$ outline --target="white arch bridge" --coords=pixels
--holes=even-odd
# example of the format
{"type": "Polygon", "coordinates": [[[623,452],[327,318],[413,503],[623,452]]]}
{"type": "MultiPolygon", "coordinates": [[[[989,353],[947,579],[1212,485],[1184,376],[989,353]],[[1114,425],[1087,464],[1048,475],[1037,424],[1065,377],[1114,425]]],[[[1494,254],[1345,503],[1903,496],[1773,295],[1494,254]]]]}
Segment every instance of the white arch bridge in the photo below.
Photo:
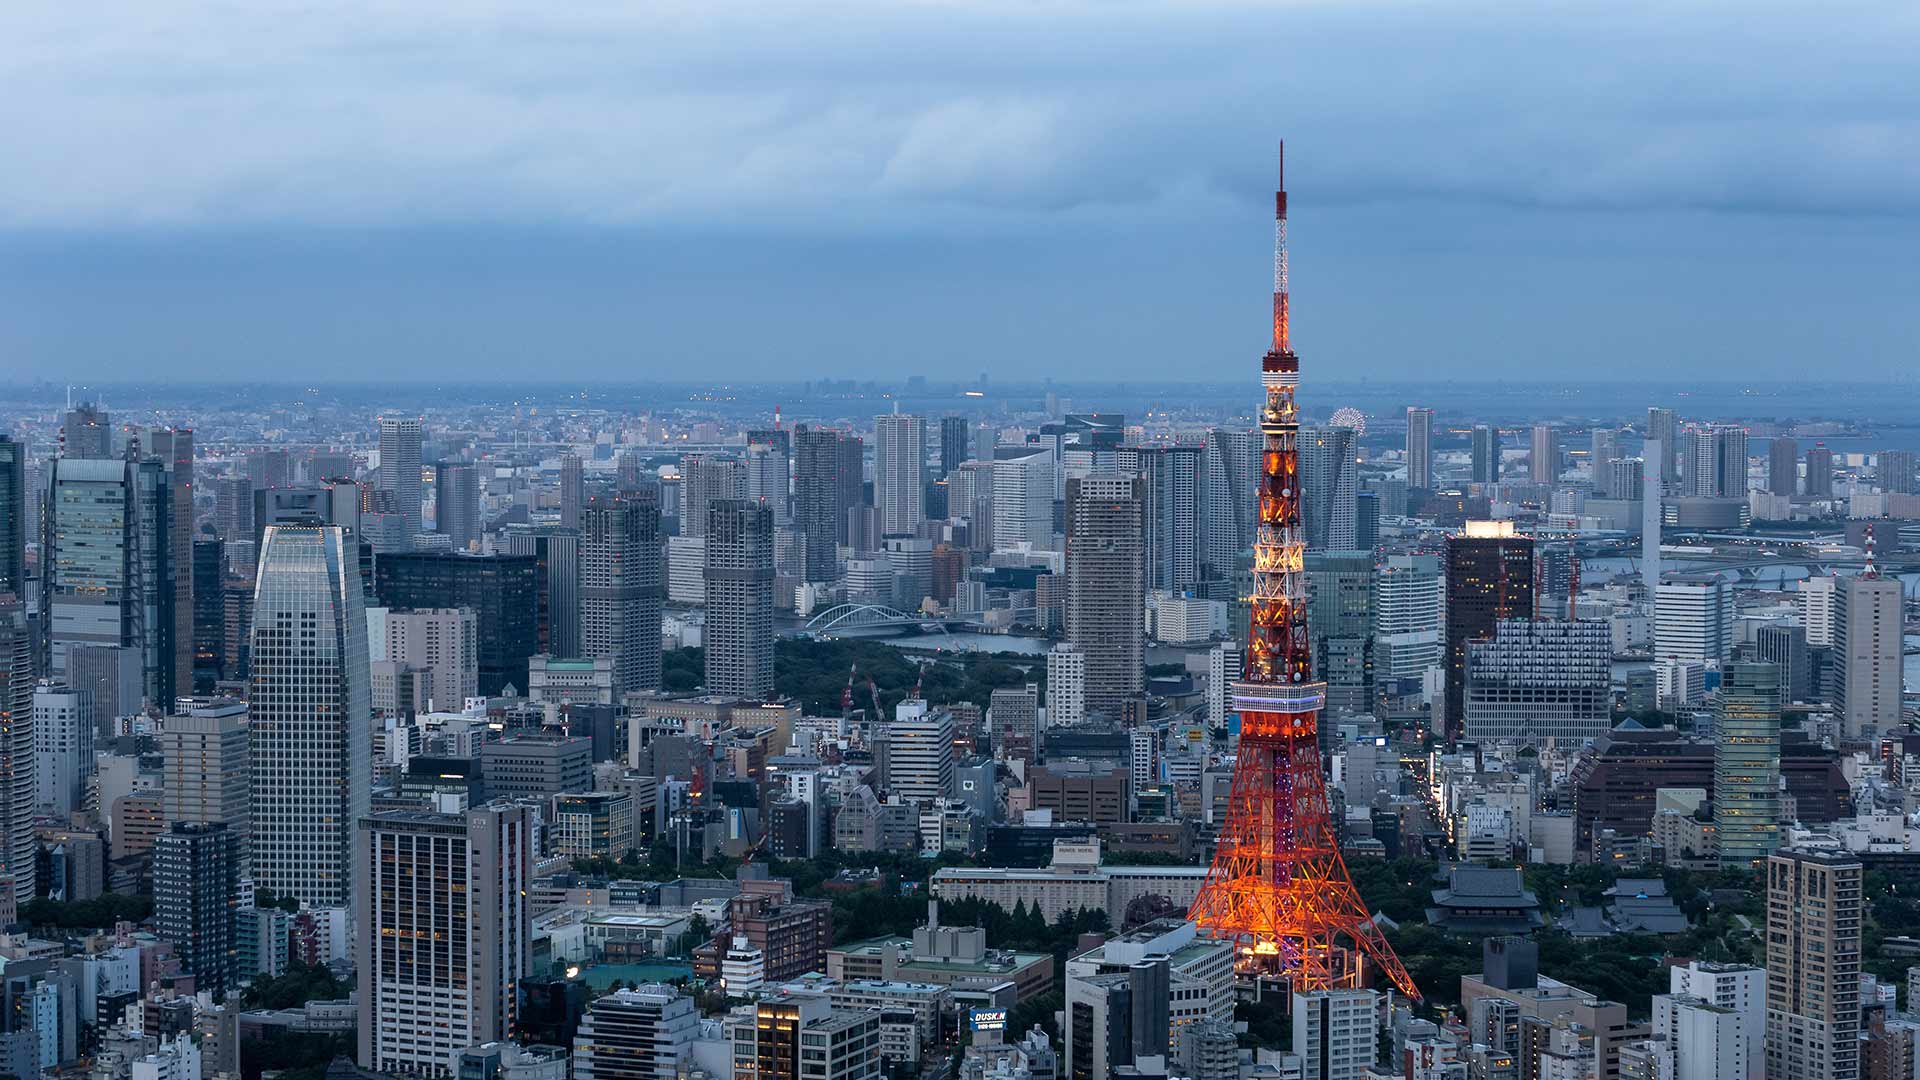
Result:
{"type": "Polygon", "coordinates": [[[814,614],[803,627],[807,633],[823,637],[858,631],[880,631],[916,629],[924,633],[949,634],[945,620],[904,612],[885,605],[861,603],[842,603],[814,614]]]}

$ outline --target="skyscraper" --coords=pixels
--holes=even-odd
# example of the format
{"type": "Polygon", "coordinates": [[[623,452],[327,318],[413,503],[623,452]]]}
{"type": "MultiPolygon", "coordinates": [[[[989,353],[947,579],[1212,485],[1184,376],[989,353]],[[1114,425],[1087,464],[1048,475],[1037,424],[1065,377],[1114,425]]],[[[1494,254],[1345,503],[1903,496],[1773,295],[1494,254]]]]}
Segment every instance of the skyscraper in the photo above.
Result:
{"type": "Polygon", "coordinates": [[[718,501],[743,499],[747,496],[746,470],[743,462],[734,457],[710,454],[689,454],[682,457],[681,472],[683,481],[680,532],[684,536],[705,536],[709,523],[709,510],[718,501]]]}
{"type": "Polygon", "coordinates": [[[1796,494],[1799,462],[1799,450],[1797,441],[1787,436],[1777,436],[1769,443],[1768,466],[1768,490],[1771,494],[1790,497],[1796,494]]]}
{"type": "Polygon", "coordinates": [[[194,540],[193,490],[195,481],[193,429],[158,426],[148,430],[145,449],[149,459],[159,463],[168,487],[166,527],[168,532],[164,576],[170,582],[172,627],[169,633],[172,672],[168,683],[173,693],[186,693],[193,687],[194,651],[193,645],[194,579],[191,560],[194,540]]]}
{"type": "Polygon", "coordinates": [[[1881,491],[1888,493],[1913,494],[1915,490],[1915,456],[1913,452],[1901,450],[1883,450],[1877,454],[1876,477],[1881,491]]]}
{"type": "Polygon", "coordinates": [[[35,644],[24,601],[7,594],[0,594],[0,889],[9,881],[15,903],[24,904],[35,898],[37,841],[34,819],[36,791],[34,772],[36,751],[33,724],[35,684],[35,644]]]}
{"type": "Polygon", "coordinates": [[[706,624],[704,633],[706,689],[711,693],[764,701],[773,693],[773,523],[770,509],[739,498],[715,501],[709,509],[705,559],[706,624]]]}
{"type": "Polygon", "coordinates": [[[939,426],[940,478],[945,478],[964,461],[969,460],[971,454],[969,422],[966,417],[949,415],[940,418],[939,426]]]}
{"type": "Polygon", "coordinates": [[[389,493],[393,505],[392,512],[399,514],[403,520],[409,546],[421,531],[423,493],[421,480],[423,424],[421,417],[380,417],[379,422],[380,459],[375,489],[389,493]]]}
{"type": "Polygon", "coordinates": [[[476,465],[444,463],[436,467],[436,531],[450,537],[450,546],[456,551],[466,551],[473,547],[481,537],[479,480],[476,465]]]}
{"type": "Polygon", "coordinates": [[[138,501],[133,465],[120,459],[62,458],[49,463],[47,500],[42,522],[41,621],[50,648],[46,652],[49,675],[59,680],[67,674],[67,651],[74,645],[131,646],[145,654],[138,501]]]}
{"type": "Polygon", "coordinates": [[[1483,484],[1497,483],[1500,478],[1501,455],[1500,434],[1498,428],[1490,425],[1480,424],[1471,428],[1471,482],[1483,484]]]}
{"type": "Polygon", "coordinates": [[[1206,434],[1203,534],[1203,579],[1231,581],[1240,570],[1241,556],[1253,547],[1257,500],[1253,494],[1257,486],[1261,441],[1253,431],[1212,429],[1206,434]]]}
{"type": "Polygon", "coordinates": [[[1589,460],[1589,474],[1596,495],[1608,498],[1626,498],[1630,497],[1620,493],[1612,464],[1619,459],[1618,429],[1595,426],[1592,432],[1589,460]]]}
{"type": "Polygon", "coordinates": [[[249,704],[253,878],[258,886],[318,907],[344,907],[351,899],[353,827],[370,808],[371,724],[370,683],[364,600],[348,535],[340,526],[270,526],[265,533],[254,603],[249,704]]]}
{"type": "Polygon", "coordinates": [[[1537,484],[1550,484],[1556,481],[1559,475],[1559,451],[1557,433],[1550,424],[1535,424],[1531,431],[1530,462],[1530,480],[1537,484]]]}
{"type": "Polygon", "coordinates": [[[1687,491],[1697,497],[1744,498],[1747,492],[1747,432],[1739,425],[1715,424],[1692,429],[1688,434],[1687,491]]]}
{"type": "Polygon", "coordinates": [[[195,990],[210,991],[218,1001],[242,974],[238,969],[237,913],[240,905],[240,856],[236,835],[223,823],[174,821],[154,839],[152,854],[155,924],[160,938],[171,943],[185,970],[194,976],[195,990]]]}
{"type": "Polygon", "coordinates": [[[1095,476],[1068,480],[1066,562],[1068,582],[1066,637],[1086,655],[1086,707],[1114,719],[1123,715],[1124,704],[1144,691],[1144,628],[1143,485],[1139,478],[1095,476]]]}
{"type": "Polygon", "coordinates": [[[61,457],[80,459],[105,459],[113,457],[111,424],[108,413],[95,403],[83,403],[68,410],[63,417],[61,436],[61,457]]]}
{"type": "Polygon", "coordinates": [[[1081,724],[1085,721],[1087,681],[1085,653],[1077,646],[1069,642],[1060,642],[1052,646],[1047,655],[1047,718],[1049,727],[1081,724]]]}
{"type": "Polygon", "coordinates": [[[1301,430],[1298,443],[1302,494],[1302,517],[1307,549],[1311,551],[1351,551],[1357,547],[1357,462],[1354,430],[1346,427],[1318,428],[1306,427],[1301,430]]]}
{"type": "Polygon", "coordinates": [[[894,413],[875,417],[875,501],[881,532],[884,536],[915,535],[925,519],[925,480],[926,442],[925,417],[894,413]]]}
{"type": "Polygon", "coordinates": [[[37,806],[64,820],[84,807],[88,783],[95,767],[94,734],[87,692],[45,682],[34,690],[32,719],[35,742],[34,775],[37,806]]]}
{"type": "MultiPolygon", "coordinates": [[[[1333,717],[1369,712],[1373,709],[1374,667],[1374,559],[1370,550],[1339,550],[1307,553],[1305,565],[1309,597],[1308,624],[1314,650],[1315,670],[1327,684],[1327,709],[1333,717]]],[[[1322,752],[1329,750],[1334,736],[1334,724],[1322,725],[1322,752]]]]}
{"type": "Polygon", "coordinates": [[[1671,581],[1659,583],[1655,596],[1654,656],[1657,660],[1672,657],[1717,662],[1726,656],[1732,644],[1734,602],[1725,582],[1716,579],[1705,581],[1671,581]]]}
{"type": "Polygon", "coordinates": [[[27,444],[0,433],[0,595],[11,595],[25,601],[27,585],[24,556],[27,531],[28,502],[39,495],[28,490],[25,465],[27,454],[27,444]]]}
{"type": "Polygon", "coordinates": [[[1193,589],[1201,578],[1201,532],[1205,515],[1201,503],[1204,474],[1204,450],[1201,446],[1183,445],[1175,446],[1125,447],[1120,450],[1121,470],[1139,472],[1143,483],[1147,588],[1180,592],[1193,589]]]}
{"type": "Polygon", "coordinates": [[[832,582],[842,574],[838,550],[847,541],[849,512],[859,503],[862,488],[860,440],[851,435],[829,428],[812,428],[802,425],[794,431],[794,516],[801,531],[806,537],[806,579],[811,582],[832,582]]]}
{"type": "Polygon", "coordinates": [[[162,813],[168,822],[217,823],[226,826],[232,835],[241,865],[246,865],[250,848],[250,768],[247,712],[243,705],[213,706],[163,718],[158,741],[162,764],[162,813]]]}
{"type": "Polygon", "coordinates": [[[1661,451],[1657,457],[1660,479],[1663,485],[1670,485],[1679,481],[1678,454],[1680,433],[1676,414],[1673,410],[1655,407],[1649,407],[1645,438],[1650,441],[1659,441],[1661,451]]]}
{"type": "Polygon", "coordinates": [[[1056,464],[1052,452],[1044,451],[998,460],[994,463],[993,488],[993,547],[997,550],[1009,550],[1025,545],[1038,551],[1052,548],[1054,534],[1053,495],[1056,464]]]}
{"type": "Polygon", "coordinates": [[[1715,728],[1713,812],[1721,865],[1748,868],[1771,854],[1780,843],[1781,668],[1771,663],[1736,662],[1725,665],[1715,728]]]}
{"type": "Polygon", "coordinates": [[[541,583],[539,563],[535,555],[482,555],[433,552],[407,552],[383,555],[376,562],[374,574],[375,595],[380,606],[411,609],[469,608],[475,613],[479,643],[479,694],[498,695],[509,685],[522,692],[527,686],[528,658],[539,653],[538,603],[541,583]]]}
{"type": "Polygon", "coordinates": [[[355,943],[359,1012],[359,1062],[363,1068],[426,1077],[448,1077],[455,1052],[467,1047],[506,1040],[510,1033],[516,981],[531,973],[530,890],[534,811],[526,805],[502,803],[447,812],[391,811],[359,820],[355,840],[361,873],[355,891],[361,921],[355,943]]]}
{"type": "Polygon", "coordinates": [[[1785,849],[1767,858],[1766,1009],[1766,1076],[1771,1080],[1859,1080],[1859,1057],[1861,933],[1863,909],[1863,868],[1858,858],[1839,850],[1785,849]]]}
{"type": "Polygon", "coordinates": [[[1845,733],[1851,737],[1870,737],[1891,732],[1900,726],[1901,712],[1903,648],[1903,599],[1900,579],[1883,577],[1871,571],[1839,579],[1835,598],[1834,645],[1840,664],[1837,701],[1845,733]]]}
{"type": "Polygon", "coordinates": [[[1833,498],[1833,452],[1822,443],[1817,443],[1806,451],[1806,471],[1804,485],[1805,494],[1810,498],[1829,499],[1833,498]]]}
{"type": "Polygon", "coordinates": [[[776,526],[785,526],[790,520],[789,474],[790,470],[788,456],[776,443],[749,443],[745,454],[746,488],[745,497],[769,507],[773,512],[776,526]]]}
{"type": "Polygon", "coordinates": [[[1430,408],[1408,407],[1406,412],[1407,430],[1405,443],[1406,481],[1409,489],[1433,490],[1432,448],[1432,425],[1434,413],[1430,408]]]}
{"type": "Polygon", "coordinates": [[[1375,672],[1377,680],[1418,677],[1442,660],[1445,593],[1439,557],[1431,555],[1396,555],[1388,555],[1377,571],[1375,581],[1375,672]]]}
{"type": "Polygon", "coordinates": [[[661,679],[661,608],[665,585],[664,564],[657,488],[642,488],[622,496],[593,498],[585,508],[580,543],[580,645],[586,657],[607,657],[613,660],[616,697],[628,691],[659,690],[661,679]]]}
{"type": "Polygon", "coordinates": [[[582,510],[585,503],[585,490],[582,458],[569,452],[561,457],[559,480],[561,527],[576,529],[580,527],[582,510]]]}
{"type": "Polygon", "coordinates": [[[1511,522],[1469,521],[1464,532],[1448,537],[1446,551],[1445,678],[1444,717],[1448,742],[1456,741],[1463,733],[1467,650],[1468,642],[1492,637],[1500,620],[1530,618],[1534,611],[1533,582],[1533,538],[1515,533],[1511,522]]]}

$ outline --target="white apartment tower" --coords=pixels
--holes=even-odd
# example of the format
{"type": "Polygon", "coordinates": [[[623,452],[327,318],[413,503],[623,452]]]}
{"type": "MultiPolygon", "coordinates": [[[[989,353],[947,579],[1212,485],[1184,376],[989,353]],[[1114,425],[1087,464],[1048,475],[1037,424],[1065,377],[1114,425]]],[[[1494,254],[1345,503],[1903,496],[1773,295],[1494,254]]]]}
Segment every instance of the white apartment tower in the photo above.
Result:
{"type": "Polygon", "coordinates": [[[1071,643],[1063,642],[1053,646],[1047,656],[1047,726],[1068,725],[1082,723],[1086,717],[1086,657],[1079,647],[1071,643]]]}
{"type": "Polygon", "coordinates": [[[875,417],[875,504],[882,536],[915,536],[925,520],[926,424],[923,416],[894,413],[875,417]]]}

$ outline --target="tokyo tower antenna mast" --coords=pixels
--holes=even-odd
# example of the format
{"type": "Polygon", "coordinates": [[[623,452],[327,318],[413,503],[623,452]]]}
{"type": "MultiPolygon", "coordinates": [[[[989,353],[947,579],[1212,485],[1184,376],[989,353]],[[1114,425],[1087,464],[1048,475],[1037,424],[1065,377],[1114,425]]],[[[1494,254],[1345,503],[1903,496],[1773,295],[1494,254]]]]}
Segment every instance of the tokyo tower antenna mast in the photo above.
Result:
{"type": "Polygon", "coordinates": [[[1370,916],[1343,862],[1329,812],[1317,735],[1318,715],[1325,703],[1325,684],[1315,679],[1308,629],[1297,444],[1299,359],[1291,348],[1287,252],[1287,202],[1282,169],[1276,204],[1272,342],[1260,365],[1265,400],[1260,417],[1262,444],[1251,620],[1241,679],[1230,688],[1241,727],[1226,820],[1218,839],[1213,863],[1188,916],[1213,937],[1236,942],[1238,967],[1245,973],[1282,976],[1294,992],[1363,986],[1363,956],[1405,994],[1418,998],[1419,990],[1370,916]]]}

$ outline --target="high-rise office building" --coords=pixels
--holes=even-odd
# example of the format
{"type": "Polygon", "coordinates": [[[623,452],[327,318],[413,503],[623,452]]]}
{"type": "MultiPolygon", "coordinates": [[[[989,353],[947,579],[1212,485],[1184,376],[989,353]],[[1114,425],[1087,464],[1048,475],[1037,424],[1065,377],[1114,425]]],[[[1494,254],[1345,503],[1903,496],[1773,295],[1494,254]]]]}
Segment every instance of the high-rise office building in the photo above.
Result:
{"type": "Polygon", "coordinates": [[[885,727],[888,750],[886,783],[889,794],[913,801],[931,803],[954,795],[954,747],[955,723],[951,711],[930,709],[925,700],[908,700],[897,705],[893,721],[885,727]]]}
{"type": "Polygon", "coordinates": [[[882,536],[915,535],[925,520],[926,426],[923,416],[894,413],[875,417],[875,459],[874,470],[875,502],[882,536]]]}
{"type": "Polygon", "coordinates": [[[1670,409],[1651,407],[1648,411],[1648,418],[1645,439],[1659,442],[1660,451],[1657,457],[1660,479],[1663,485],[1674,485],[1679,479],[1678,457],[1680,432],[1676,413],[1670,409]]]}
{"type": "MultiPolygon", "coordinates": [[[[1308,552],[1305,562],[1309,609],[1308,626],[1315,658],[1314,671],[1327,683],[1325,708],[1330,716],[1372,712],[1374,683],[1375,567],[1371,551],[1362,550],[1308,552]]],[[[1335,725],[1323,724],[1322,751],[1330,749],[1335,725]]]]}
{"type": "Polygon", "coordinates": [[[1771,663],[1736,662],[1725,665],[1715,728],[1713,811],[1721,865],[1746,868],[1768,857],[1780,844],[1781,668],[1771,663]]]}
{"type": "Polygon", "coordinates": [[[1833,477],[1834,473],[1833,452],[1822,443],[1817,443],[1806,451],[1805,466],[1804,492],[1809,498],[1828,499],[1833,498],[1833,477]]]}
{"type": "Polygon", "coordinates": [[[353,827],[370,809],[371,733],[370,682],[364,600],[348,536],[340,526],[270,526],[263,545],[253,613],[249,723],[253,878],[258,886],[317,907],[344,907],[351,899],[353,827]]]}
{"type": "Polygon", "coordinates": [[[743,462],[735,457],[710,454],[687,454],[681,460],[682,494],[680,534],[684,536],[705,536],[709,523],[709,509],[721,500],[737,500],[746,498],[746,470],[743,462]]]}
{"type": "Polygon", "coordinates": [[[246,455],[245,462],[246,474],[256,490],[291,486],[293,479],[289,454],[284,450],[262,448],[250,451],[246,455]]]}
{"type": "Polygon", "coordinates": [[[215,502],[215,528],[220,538],[229,543],[249,542],[253,540],[255,532],[253,520],[254,502],[254,488],[251,479],[243,474],[216,478],[213,483],[215,502]]]}
{"type": "Polygon", "coordinates": [[[1777,623],[1758,627],[1755,631],[1755,659],[1779,666],[1781,698],[1784,703],[1807,702],[1814,700],[1814,686],[1811,657],[1805,631],[1801,626],[1777,623]]]}
{"type": "Polygon", "coordinates": [[[1530,480],[1537,484],[1550,484],[1555,482],[1559,475],[1559,456],[1558,435],[1554,427],[1548,424],[1535,424],[1531,430],[1529,469],[1530,480]]]}
{"type": "Polygon", "coordinates": [[[1765,1074],[1770,1080],[1860,1080],[1860,974],[1863,912],[1863,868],[1858,858],[1837,849],[1796,848],[1775,852],[1766,861],[1767,888],[1765,1074]]]}
{"type": "Polygon", "coordinates": [[[1038,550],[1052,549],[1054,533],[1053,494],[1055,484],[1056,462],[1051,450],[998,459],[994,464],[993,489],[993,547],[997,550],[1015,549],[1024,546],[1038,550]]]}
{"type": "Polygon", "coordinates": [[[1074,725],[1085,722],[1087,709],[1086,699],[1087,685],[1086,656],[1079,647],[1069,642],[1061,642],[1052,646],[1047,655],[1047,714],[1048,726],[1074,725]]]}
{"type": "Polygon", "coordinates": [[[407,552],[382,555],[375,564],[374,593],[379,606],[407,609],[470,608],[476,615],[479,646],[479,694],[491,696],[500,694],[509,685],[522,692],[528,687],[527,658],[539,653],[538,605],[540,589],[540,568],[536,555],[482,555],[435,552],[407,552]]]}
{"type": "Polygon", "coordinates": [[[1769,442],[1768,459],[1768,482],[1767,489],[1771,494],[1790,497],[1797,493],[1799,461],[1799,448],[1796,439],[1784,436],[1776,436],[1769,442]]]}
{"type": "Polygon", "coordinates": [[[169,635],[172,671],[167,683],[170,693],[188,693],[194,684],[194,579],[192,557],[195,531],[193,497],[195,481],[193,429],[158,426],[147,430],[145,448],[149,462],[158,462],[167,486],[165,559],[161,573],[171,591],[172,626],[169,635]]]}
{"type": "Polygon", "coordinates": [[[114,457],[112,431],[109,414],[96,403],[81,403],[63,414],[60,457],[78,459],[106,459],[114,457]]]}
{"type": "Polygon", "coordinates": [[[1615,462],[1620,459],[1619,444],[1619,433],[1617,429],[1596,426],[1592,431],[1589,458],[1589,476],[1596,495],[1605,498],[1624,498],[1629,497],[1619,493],[1613,468],[1615,462]]]}
{"type": "Polygon", "coordinates": [[[1143,484],[1147,588],[1180,592],[1192,590],[1200,580],[1203,556],[1201,535],[1205,517],[1201,501],[1205,471],[1203,446],[1189,445],[1141,447],[1122,447],[1118,454],[1120,470],[1140,474],[1143,484]]]}
{"type": "Polygon", "coordinates": [[[68,650],[75,645],[132,646],[145,660],[146,652],[138,489],[134,466],[123,460],[100,458],[60,458],[50,463],[41,544],[41,624],[50,647],[44,652],[50,677],[65,680],[68,650]]]}
{"type": "Polygon", "coordinates": [[[1406,483],[1410,489],[1432,490],[1434,478],[1432,463],[1433,444],[1432,439],[1433,409],[1409,406],[1406,411],[1407,432],[1405,441],[1406,483]]]}
{"type": "Polygon", "coordinates": [[[478,637],[476,613],[466,608],[398,609],[369,608],[368,645],[372,683],[372,707],[381,716],[409,716],[418,711],[455,711],[478,694],[478,637]]]}
{"type": "Polygon", "coordinates": [[[706,532],[705,571],[706,622],[704,631],[706,690],[761,701],[773,693],[773,523],[770,509],[741,499],[728,499],[711,504],[706,532]]]}
{"type": "Polygon", "coordinates": [[[1124,705],[1144,691],[1144,624],[1143,485],[1137,476],[1075,478],[1068,481],[1066,563],[1068,582],[1066,635],[1086,656],[1086,703],[1088,710],[1116,719],[1124,715],[1124,705]]]}
{"type": "Polygon", "coordinates": [[[192,545],[193,609],[191,613],[191,640],[193,661],[192,684],[195,693],[210,693],[218,681],[225,678],[225,543],[219,539],[195,540],[192,545]]]}
{"type": "Polygon", "coordinates": [[[238,967],[237,915],[240,905],[240,853],[236,834],[221,822],[175,822],[153,839],[152,858],[155,922],[159,938],[174,945],[174,954],[193,977],[196,991],[209,991],[218,1002],[243,974],[238,967]]]}
{"type": "Polygon", "coordinates": [[[1501,463],[1501,445],[1499,428],[1491,425],[1481,424],[1472,426],[1470,437],[1471,482],[1481,484],[1497,483],[1500,479],[1501,463]]]}
{"type": "Polygon", "coordinates": [[[435,468],[436,531],[449,537],[451,549],[465,552],[475,547],[481,536],[480,489],[477,466],[468,464],[442,463],[435,468]]]}
{"type": "Polygon", "coordinates": [[[1655,596],[1654,655],[1656,659],[1675,658],[1717,662],[1727,656],[1732,644],[1734,601],[1726,583],[1716,579],[1705,581],[1669,581],[1660,583],[1655,596]]]}
{"type": "Polygon", "coordinates": [[[1464,729],[1468,642],[1492,637],[1500,620],[1530,618],[1534,610],[1534,543],[1531,537],[1516,533],[1511,522],[1468,521],[1463,532],[1447,538],[1446,568],[1444,724],[1449,742],[1459,739],[1464,729]]]}
{"type": "Polygon", "coordinates": [[[249,736],[246,706],[237,704],[214,705],[163,718],[157,740],[162,762],[162,814],[169,823],[219,823],[232,833],[243,867],[249,857],[251,829],[249,736]]]}
{"type": "Polygon", "coordinates": [[[1231,581],[1239,571],[1243,553],[1252,550],[1257,503],[1256,494],[1261,441],[1253,431],[1212,429],[1206,435],[1203,532],[1203,579],[1231,581]]]}
{"type": "Polygon", "coordinates": [[[971,453],[969,422],[966,417],[949,415],[941,417],[939,423],[939,477],[944,478],[950,475],[961,463],[970,459],[971,453]]]}
{"type": "Polygon", "coordinates": [[[27,582],[24,554],[28,533],[27,524],[29,502],[38,500],[39,494],[28,489],[26,468],[27,444],[0,433],[0,595],[11,595],[22,600],[26,599],[27,582]]]}
{"type": "Polygon", "coordinates": [[[1881,491],[1888,493],[1913,494],[1915,490],[1915,453],[1903,450],[1883,450],[1876,455],[1876,480],[1881,491]]]}
{"type": "Polygon", "coordinates": [[[862,500],[862,445],[858,437],[832,429],[801,426],[794,430],[794,517],[806,540],[806,580],[813,582],[832,582],[842,575],[838,549],[848,541],[849,516],[862,500]]]}
{"type": "Polygon", "coordinates": [[[94,733],[87,692],[52,683],[43,683],[33,692],[32,717],[35,751],[33,769],[37,807],[64,821],[84,807],[89,780],[95,768],[94,733]]]}
{"type": "Polygon", "coordinates": [[[994,526],[993,502],[995,465],[991,460],[971,460],[960,463],[947,477],[949,519],[955,522],[964,522],[966,526],[966,549],[972,552],[987,553],[993,548],[994,526]]]}
{"type": "Polygon", "coordinates": [[[1795,597],[1801,625],[1805,632],[1807,645],[1811,647],[1831,647],[1834,643],[1838,585],[1838,578],[1830,576],[1804,578],[1798,582],[1795,597]]]}
{"type": "Polygon", "coordinates": [[[586,657],[606,657],[613,660],[616,697],[630,691],[659,690],[661,677],[661,607],[665,592],[665,572],[657,489],[643,488],[618,497],[594,497],[584,510],[580,549],[580,647],[586,657]]]}
{"type": "Polygon", "coordinates": [[[789,458],[777,443],[749,443],[743,460],[746,474],[746,498],[767,506],[772,510],[777,528],[787,525],[791,518],[789,487],[789,458]]]}
{"type": "Polygon", "coordinates": [[[583,462],[577,454],[567,453],[560,458],[559,487],[561,523],[563,528],[580,529],[582,512],[586,501],[583,462]]]}
{"type": "Polygon", "coordinates": [[[35,898],[37,841],[34,816],[37,791],[34,777],[35,741],[33,726],[36,646],[25,602],[9,594],[0,594],[0,889],[10,881],[14,903],[23,904],[35,898]]]}
{"type": "Polygon", "coordinates": [[[1443,639],[1445,592],[1439,557],[1431,555],[1388,555],[1376,570],[1374,607],[1375,671],[1377,680],[1417,677],[1440,663],[1444,652],[1443,639]]]}
{"type": "Polygon", "coordinates": [[[147,457],[130,467],[135,489],[135,536],[138,555],[139,637],[145,695],[153,702],[168,706],[179,691],[191,686],[191,625],[188,611],[187,638],[183,644],[176,637],[181,627],[175,608],[179,596],[178,575],[191,573],[191,549],[175,554],[174,542],[181,533],[179,520],[173,511],[174,482],[162,462],[147,457]],[[189,680],[182,688],[174,682],[182,664],[181,645],[187,650],[185,662],[189,680]]]}
{"type": "Polygon", "coordinates": [[[1840,667],[1837,700],[1844,731],[1850,737],[1868,737],[1888,733],[1900,726],[1903,679],[1903,587],[1900,580],[1869,572],[1837,580],[1833,643],[1840,667]]]}
{"type": "Polygon", "coordinates": [[[1745,498],[1748,487],[1747,431],[1739,425],[1715,424],[1695,428],[1687,433],[1686,486],[1688,493],[1697,497],[1745,498]]]}
{"type": "Polygon", "coordinates": [[[355,892],[360,921],[355,945],[359,1011],[359,1062],[364,1069],[426,1077],[449,1077],[454,1054],[463,1048],[507,1039],[511,1033],[516,982],[532,972],[529,894],[533,856],[534,810],[526,805],[496,803],[446,812],[392,811],[359,820],[355,840],[362,872],[355,892]]]}
{"type": "Polygon", "coordinates": [[[1302,497],[1301,514],[1307,549],[1311,551],[1350,551],[1357,547],[1357,500],[1358,488],[1355,431],[1346,427],[1316,428],[1301,428],[1298,440],[1302,497]]]}
{"type": "Polygon", "coordinates": [[[380,459],[375,490],[388,493],[392,503],[391,511],[401,516],[409,547],[422,529],[422,457],[423,423],[421,417],[382,417],[378,419],[380,459]]]}
{"type": "Polygon", "coordinates": [[[572,1048],[572,1073],[574,1080],[671,1080],[692,1052],[691,1044],[700,1036],[701,1018],[693,999],[666,985],[645,985],[595,998],[582,1017],[572,1048]]]}
{"type": "MultiPolygon", "coordinates": [[[[584,656],[580,642],[582,620],[581,597],[580,532],[543,526],[524,528],[508,527],[505,537],[507,555],[532,556],[536,560],[538,588],[536,606],[538,634],[537,654],[571,658],[584,656]]],[[[616,491],[617,495],[631,497],[644,490],[657,506],[659,485],[649,484],[616,491]]]]}
{"type": "Polygon", "coordinates": [[[1610,726],[1612,645],[1609,625],[1602,621],[1539,620],[1516,618],[1499,620],[1491,637],[1468,641],[1464,717],[1465,737],[1478,742],[1513,740],[1533,743],[1552,738],[1557,744],[1576,746],[1606,733],[1610,726]]]}

